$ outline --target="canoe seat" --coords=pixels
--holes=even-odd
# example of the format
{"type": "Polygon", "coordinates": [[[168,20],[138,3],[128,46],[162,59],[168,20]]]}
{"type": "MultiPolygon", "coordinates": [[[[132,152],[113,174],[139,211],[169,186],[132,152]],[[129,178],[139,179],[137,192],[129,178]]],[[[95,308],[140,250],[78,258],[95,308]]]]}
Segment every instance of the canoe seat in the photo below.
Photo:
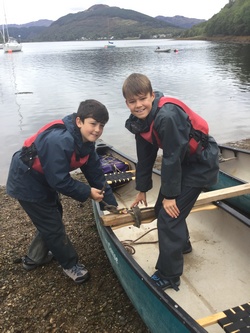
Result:
{"type": "Polygon", "coordinates": [[[200,325],[204,327],[218,323],[226,333],[235,333],[233,332],[242,333],[249,333],[250,331],[250,302],[245,304],[244,304],[224,311],[198,320],[197,321],[200,325]]]}
{"type": "Polygon", "coordinates": [[[125,184],[135,179],[135,170],[128,170],[130,171],[118,172],[114,172],[105,174],[105,177],[108,184],[114,187],[120,186],[125,184]]]}

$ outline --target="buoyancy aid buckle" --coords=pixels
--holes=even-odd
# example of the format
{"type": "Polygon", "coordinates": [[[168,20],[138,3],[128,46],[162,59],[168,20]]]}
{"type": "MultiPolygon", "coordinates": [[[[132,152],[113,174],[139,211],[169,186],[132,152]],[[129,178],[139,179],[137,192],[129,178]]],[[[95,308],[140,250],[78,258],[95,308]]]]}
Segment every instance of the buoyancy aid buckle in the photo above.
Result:
{"type": "Polygon", "coordinates": [[[190,141],[191,144],[191,139],[194,139],[197,143],[198,145],[196,149],[195,150],[196,153],[200,154],[202,150],[207,148],[208,144],[208,135],[198,130],[196,130],[192,127],[189,135],[190,141]]]}
{"type": "Polygon", "coordinates": [[[23,163],[29,167],[29,169],[31,168],[34,162],[34,159],[37,155],[37,151],[34,143],[32,143],[30,147],[23,146],[21,152],[20,157],[23,163]]]}

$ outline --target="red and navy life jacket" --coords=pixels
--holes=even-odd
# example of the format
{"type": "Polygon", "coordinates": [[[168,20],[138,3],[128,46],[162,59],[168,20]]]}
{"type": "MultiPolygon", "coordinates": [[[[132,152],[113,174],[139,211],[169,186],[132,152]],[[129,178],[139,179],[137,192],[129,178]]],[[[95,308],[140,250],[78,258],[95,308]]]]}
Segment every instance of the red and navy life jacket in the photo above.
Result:
{"type": "MultiPolygon", "coordinates": [[[[37,155],[36,147],[35,147],[34,143],[39,134],[40,134],[45,131],[52,128],[66,128],[64,122],[61,120],[56,120],[49,123],[44,126],[36,133],[24,141],[23,148],[22,146],[21,158],[24,163],[35,170],[41,173],[44,173],[38,156],[37,155]]],[[[76,148],[71,157],[70,167],[70,171],[74,170],[80,167],[86,163],[89,157],[89,155],[83,156],[85,157],[80,157],[77,151],[77,149],[76,148]]]]}
{"type": "MultiPolygon", "coordinates": [[[[165,104],[169,103],[174,104],[181,108],[188,116],[191,124],[191,128],[189,144],[190,148],[190,154],[196,153],[199,149],[203,150],[202,149],[206,148],[207,144],[209,128],[207,122],[201,117],[193,111],[185,104],[179,100],[175,98],[169,97],[163,97],[159,98],[158,107],[154,116],[155,118],[161,107],[165,104]]],[[[158,134],[154,128],[154,119],[151,124],[148,132],[139,133],[144,139],[153,144],[156,143],[160,149],[162,148],[162,144],[158,134]]]]}

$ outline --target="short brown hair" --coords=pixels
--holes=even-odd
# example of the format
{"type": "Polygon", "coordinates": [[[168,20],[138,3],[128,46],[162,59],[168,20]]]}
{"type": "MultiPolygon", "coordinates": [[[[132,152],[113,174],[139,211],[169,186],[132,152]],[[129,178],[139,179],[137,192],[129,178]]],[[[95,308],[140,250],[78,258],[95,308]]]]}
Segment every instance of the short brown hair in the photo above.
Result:
{"type": "Polygon", "coordinates": [[[146,94],[150,93],[152,96],[153,92],[153,91],[151,83],[147,76],[144,75],[139,73],[132,73],[132,74],[128,76],[126,80],[125,80],[122,88],[122,92],[125,99],[126,99],[133,96],[137,96],[143,94],[147,95],[146,94]]]}
{"type": "Polygon", "coordinates": [[[83,121],[87,118],[92,118],[96,120],[98,122],[106,124],[108,122],[109,118],[109,114],[107,108],[101,103],[93,99],[89,99],[89,100],[82,101],[79,106],[76,116],[77,117],[78,117],[83,121]]]}

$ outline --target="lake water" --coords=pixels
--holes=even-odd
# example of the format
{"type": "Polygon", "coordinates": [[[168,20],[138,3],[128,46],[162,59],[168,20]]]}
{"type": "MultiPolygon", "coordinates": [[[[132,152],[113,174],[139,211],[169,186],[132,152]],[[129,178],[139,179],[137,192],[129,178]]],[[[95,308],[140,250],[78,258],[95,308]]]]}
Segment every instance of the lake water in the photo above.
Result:
{"type": "Polygon", "coordinates": [[[91,98],[97,99],[108,107],[111,119],[105,127],[102,139],[135,158],[134,136],[125,129],[124,124],[129,114],[124,101],[121,90],[125,78],[133,72],[139,72],[147,75],[151,80],[154,89],[162,91],[166,95],[178,97],[208,121],[211,133],[220,144],[250,137],[250,45],[216,43],[203,41],[147,40],[138,41],[115,41],[116,48],[110,49],[104,49],[105,42],[60,42],[23,44],[23,51],[18,53],[6,54],[0,49],[0,140],[2,148],[0,154],[0,184],[5,185],[9,165],[12,154],[22,146],[24,140],[46,123],[55,119],[60,119],[70,113],[76,112],[80,101],[91,98]],[[180,50],[178,53],[154,53],[157,46],[180,50]]]}

